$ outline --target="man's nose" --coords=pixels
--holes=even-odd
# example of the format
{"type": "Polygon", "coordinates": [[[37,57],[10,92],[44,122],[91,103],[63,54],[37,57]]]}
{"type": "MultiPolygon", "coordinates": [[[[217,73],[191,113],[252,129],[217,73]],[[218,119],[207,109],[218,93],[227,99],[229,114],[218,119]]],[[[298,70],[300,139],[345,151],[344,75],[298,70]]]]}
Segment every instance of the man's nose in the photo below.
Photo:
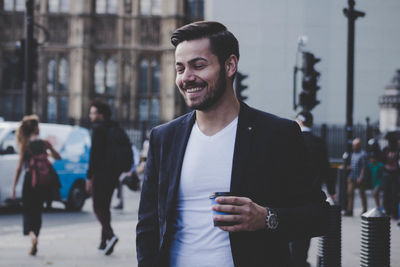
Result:
{"type": "Polygon", "coordinates": [[[186,68],[183,74],[182,75],[182,82],[185,83],[191,82],[195,80],[195,76],[192,70],[189,69],[191,68],[186,68]]]}

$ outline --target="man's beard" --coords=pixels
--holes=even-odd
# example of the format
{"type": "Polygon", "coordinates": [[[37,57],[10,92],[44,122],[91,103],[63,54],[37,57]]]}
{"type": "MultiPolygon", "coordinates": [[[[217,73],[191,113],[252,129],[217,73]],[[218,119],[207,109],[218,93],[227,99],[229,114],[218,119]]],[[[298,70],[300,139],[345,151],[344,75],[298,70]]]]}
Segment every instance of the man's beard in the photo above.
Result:
{"type": "Polygon", "coordinates": [[[221,68],[216,85],[215,86],[215,90],[211,90],[207,96],[203,99],[201,103],[190,106],[191,109],[203,111],[206,110],[211,107],[222,97],[225,92],[226,88],[225,69],[221,68]]]}

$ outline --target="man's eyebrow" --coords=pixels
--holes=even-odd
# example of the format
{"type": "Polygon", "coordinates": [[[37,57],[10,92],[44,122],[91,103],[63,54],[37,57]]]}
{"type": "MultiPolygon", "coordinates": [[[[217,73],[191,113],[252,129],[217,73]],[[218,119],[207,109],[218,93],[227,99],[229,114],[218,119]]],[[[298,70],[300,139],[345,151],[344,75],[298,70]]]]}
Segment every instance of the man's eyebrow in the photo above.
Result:
{"type": "MultiPolygon", "coordinates": [[[[198,61],[204,61],[208,62],[208,60],[202,57],[198,57],[194,58],[188,61],[190,62],[187,63],[192,64],[193,64],[198,61]]],[[[176,64],[174,65],[179,66],[183,65],[183,63],[181,62],[176,62],[176,64]]]]}
{"type": "Polygon", "coordinates": [[[191,59],[189,62],[189,64],[196,63],[194,62],[201,61],[206,61],[207,63],[207,59],[206,59],[202,57],[198,57],[191,59]]]}

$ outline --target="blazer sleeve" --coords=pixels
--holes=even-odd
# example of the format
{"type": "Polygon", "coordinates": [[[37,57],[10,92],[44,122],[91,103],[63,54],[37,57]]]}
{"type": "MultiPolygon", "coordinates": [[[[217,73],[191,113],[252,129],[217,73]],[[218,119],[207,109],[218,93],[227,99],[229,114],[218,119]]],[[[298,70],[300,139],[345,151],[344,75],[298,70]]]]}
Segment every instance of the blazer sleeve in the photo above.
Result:
{"type": "Polygon", "coordinates": [[[293,240],[313,237],[322,235],[327,231],[329,222],[328,215],[329,205],[326,201],[326,195],[321,191],[320,187],[313,182],[312,169],[310,163],[309,155],[299,128],[295,122],[291,127],[291,133],[288,141],[291,152],[287,151],[284,155],[288,158],[287,162],[294,168],[287,168],[286,174],[282,182],[287,185],[283,185],[285,189],[279,202],[278,207],[274,207],[278,216],[279,221],[279,225],[276,232],[279,236],[288,240],[293,240]]]}
{"type": "Polygon", "coordinates": [[[139,208],[138,221],[136,229],[136,246],[138,265],[140,267],[155,266],[159,245],[159,233],[157,205],[158,201],[157,197],[158,187],[157,169],[154,151],[156,147],[155,144],[154,131],[152,131],[150,135],[149,147],[146,164],[146,168],[143,183],[139,208]]]}

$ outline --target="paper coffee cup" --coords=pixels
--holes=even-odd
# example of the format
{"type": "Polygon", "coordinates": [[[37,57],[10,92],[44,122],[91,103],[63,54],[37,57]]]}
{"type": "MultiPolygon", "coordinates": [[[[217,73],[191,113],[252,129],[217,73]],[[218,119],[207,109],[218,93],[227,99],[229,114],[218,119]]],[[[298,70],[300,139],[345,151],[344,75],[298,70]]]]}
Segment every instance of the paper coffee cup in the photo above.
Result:
{"type": "MultiPolygon", "coordinates": [[[[236,196],[230,192],[215,192],[210,195],[211,205],[222,205],[215,201],[217,197],[226,196],[236,196]]],[[[214,226],[231,226],[237,224],[236,222],[230,222],[218,221],[214,221],[214,226]]],[[[218,215],[228,215],[229,213],[222,212],[216,211],[213,210],[213,216],[218,215]]]]}

